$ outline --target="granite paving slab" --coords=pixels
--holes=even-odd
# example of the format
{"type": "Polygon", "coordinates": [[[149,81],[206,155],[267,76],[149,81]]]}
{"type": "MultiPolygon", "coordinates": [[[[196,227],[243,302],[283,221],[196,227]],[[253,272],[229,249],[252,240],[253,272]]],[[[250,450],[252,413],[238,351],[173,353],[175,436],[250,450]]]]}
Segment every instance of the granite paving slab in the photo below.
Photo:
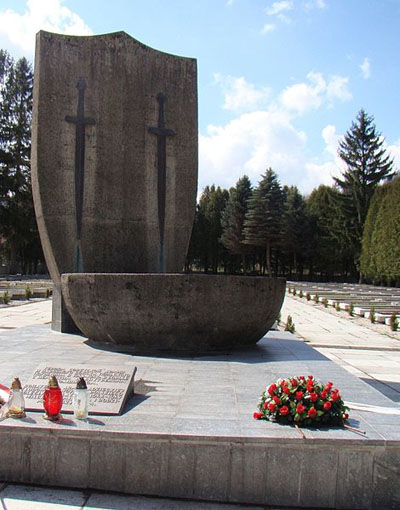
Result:
{"type": "MultiPolygon", "coordinates": [[[[48,363],[60,361],[77,365],[88,363],[101,367],[114,366],[137,366],[135,394],[129,398],[121,416],[93,416],[86,422],[75,421],[66,413],[61,423],[50,423],[44,420],[41,412],[28,412],[25,420],[6,420],[0,423],[0,428],[38,428],[48,430],[62,430],[105,431],[127,433],[139,432],[210,436],[245,437],[296,437],[297,432],[277,424],[255,421],[252,416],[261,393],[266,386],[278,378],[298,374],[311,374],[323,381],[332,380],[340,389],[344,400],[362,403],[378,402],[383,406],[398,408],[396,404],[290,333],[271,332],[255,346],[234,351],[195,357],[155,357],[135,356],[122,352],[109,352],[92,346],[85,337],[53,332],[47,324],[0,332],[0,339],[4,354],[0,360],[0,383],[9,386],[14,376],[18,376],[22,382],[27,381],[38,365],[44,361],[48,363]]],[[[351,423],[357,427],[361,419],[370,439],[386,441],[385,432],[376,429],[377,418],[376,414],[353,411],[351,415],[351,423]]],[[[311,438],[355,438],[353,433],[339,429],[332,429],[327,436],[326,431],[312,431],[311,438]]],[[[393,422],[400,424],[398,416],[393,422]]],[[[400,427],[398,427],[398,438],[400,442],[400,427]]],[[[391,430],[390,437],[396,436],[391,430]]]]}

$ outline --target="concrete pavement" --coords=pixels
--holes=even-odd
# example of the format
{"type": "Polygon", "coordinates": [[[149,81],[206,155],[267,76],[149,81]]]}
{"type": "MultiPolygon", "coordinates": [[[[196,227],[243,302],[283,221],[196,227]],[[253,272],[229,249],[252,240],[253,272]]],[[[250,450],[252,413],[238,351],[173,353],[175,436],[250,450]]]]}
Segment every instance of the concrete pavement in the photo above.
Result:
{"type": "Polygon", "coordinates": [[[384,325],[372,324],[366,319],[351,317],[345,312],[338,312],[332,307],[326,308],[322,305],[286,294],[281,314],[282,322],[286,321],[288,314],[292,316],[295,326],[295,335],[309,343],[314,348],[350,372],[366,382],[395,402],[400,402],[400,332],[392,332],[389,327],[384,325]]]}
{"type": "Polygon", "coordinates": [[[263,506],[222,504],[146,497],[102,493],[98,492],[60,489],[22,485],[4,485],[0,490],[0,504],[2,510],[129,510],[233,510],[243,508],[258,510],[263,510],[263,506]]]}
{"type": "Polygon", "coordinates": [[[33,299],[34,300],[19,302],[13,302],[13,305],[0,305],[0,330],[12,329],[39,324],[46,324],[51,322],[52,299],[41,300],[33,299]]]}
{"type": "MultiPolygon", "coordinates": [[[[371,324],[368,320],[357,317],[351,317],[345,312],[338,312],[332,307],[326,308],[321,304],[317,304],[286,294],[281,314],[282,322],[286,321],[287,315],[291,315],[294,321],[296,329],[295,334],[327,357],[331,359],[353,374],[367,382],[395,402],[400,402],[400,332],[391,332],[388,326],[377,324],[371,324]]],[[[45,300],[33,300],[25,304],[19,304],[15,306],[1,306],[0,311],[0,331],[38,324],[47,324],[51,322],[51,299],[45,300]]]]}

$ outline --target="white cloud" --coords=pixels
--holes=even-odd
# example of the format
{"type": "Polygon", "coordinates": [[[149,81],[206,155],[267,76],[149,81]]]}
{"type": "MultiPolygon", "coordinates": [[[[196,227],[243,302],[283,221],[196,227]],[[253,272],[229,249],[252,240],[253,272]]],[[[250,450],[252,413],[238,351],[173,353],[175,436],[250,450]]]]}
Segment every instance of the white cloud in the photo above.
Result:
{"type": "Polygon", "coordinates": [[[332,176],[338,175],[337,167],[334,162],[330,161],[325,162],[320,164],[312,162],[307,162],[305,165],[305,170],[301,185],[301,189],[303,193],[309,193],[315,188],[323,184],[329,186],[333,184],[332,176]]]}
{"type": "Polygon", "coordinates": [[[352,99],[352,94],[347,88],[349,80],[348,77],[336,76],[332,76],[331,80],[327,83],[326,88],[326,96],[329,101],[333,101],[334,99],[338,99],[342,101],[348,101],[352,99]]]}
{"type": "Polygon", "coordinates": [[[223,108],[234,111],[241,111],[254,109],[264,104],[270,95],[270,89],[266,87],[260,88],[256,88],[254,85],[247,82],[244,77],[238,77],[238,78],[230,76],[224,77],[217,73],[214,76],[216,82],[220,84],[225,96],[223,108]]]}
{"type": "Polygon", "coordinates": [[[296,111],[299,113],[303,113],[309,110],[316,109],[322,105],[323,99],[322,95],[326,87],[326,83],[322,75],[319,73],[310,72],[307,76],[309,83],[297,83],[286,88],[282,93],[280,97],[280,101],[285,108],[296,111]]]}
{"type": "Polygon", "coordinates": [[[310,110],[317,109],[325,103],[331,106],[335,98],[346,102],[353,97],[347,87],[349,78],[340,76],[332,76],[328,83],[321,73],[311,72],[307,74],[308,83],[298,83],[285,88],[280,96],[280,100],[283,106],[288,109],[296,112],[300,114],[310,110]]]}
{"type": "Polygon", "coordinates": [[[200,190],[206,185],[214,182],[225,187],[231,187],[245,172],[255,185],[265,169],[270,166],[277,171],[284,182],[291,183],[299,169],[298,162],[301,159],[306,141],[306,135],[302,132],[295,129],[288,114],[282,111],[259,111],[243,114],[224,126],[209,126],[207,135],[199,137],[200,165],[199,186],[200,190]]]}
{"type": "Polygon", "coordinates": [[[305,166],[306,170],[303,185],[306,190],[310,191],[321,184],[331,185],[333,182],[333,177],[338,177],[345,170],[345,165],[338,155],[338,144],[342,136],[336,133],[336,127],[333,125],[327,125],[322,130],[321,134],[325,144],[324,150],[320,157],[320,161],[316,161],[306,162],[305,166]]]}
{"type": "Polygon", "coordinates": [[[400,172],[400,139],[390,145],[387,145],[387,149],[394,161],[394,170],[398,172],[400,172]]]}
{"type": "Polygon", "coordinates": [[[371,75],[371,67],[370,60],[366,57],[365,57],[362,63],[359,67],[360,67],[364,79],[369,79],[371,75]]]}
{"type": "Polygon", "coordinates": [[[306,9],[315,9],[313,8],[323,9],[327,7],[326,1],[324,0],[307,0],[304,5],[306,9]]]}
{"type": "Polygon", "coordinates": [[[294,6],[293,5],[293,1],[291,0],[281,0],[283,1],[279,1],[273,2],[271,6],[265,10],[266,14],[270,16],[276,15],[282,13],[282,12],[292,10],[294,6]]]}
{"type": "Polygon", "coordinates": [[[0,11],[0,36],[2,40],[6,40],[13,46],[23,52],[26,56],[30,57],[33,53],[35,42],[35,34],[40,30],[45,30],[60,33],[66,33],[72,35],[89,35],[93,32],[78,15],[63,5],[63,0],[27,0],[27,7],[24,13],[20,14],[10,9],[0,11]]]}
{"type": "Polygon", "coordinates": [[[278,14],[277,17],[279,20],[287,24],[290,24],[292,20],[286,15],[282,14],[278,14]]]}
{"type": "MultiPolygon", "coordinates": [[[[320,184],[332,184],[332,176],[339,176],[343,168],[343,163],[337,155],[338,144],[340,137],[334,125],[328,125],[320,132],[324,143],[318,156],[310,160],[307,134],[295,126],[298,115],[323,106],[330,106],[334,100],[349,100],[346,78],[334,76],[327,81],[321,73],[312,72],[307,75],[307,83],[299,83],[285,89],[276,100],[266,93],[261,100],[257,93],[260,89],[240,78],[216,76],[217,81],[225,88],[225,107],[230,105],[232,111],[237,111],[239,106],[255,104],[253,111],[239,114],[225,125],[208,127],[207,133],[199,137],[200,168],[199,177],[199,190],[212,183],[228,188],[233,185],[243,174],[247,174],[255,186],[264,170],[270,166],[276,171],[282,184],[297,185],[302,193],[307,193],[320,184]],[[262,110],[259,106],[262,102],[266,103],[262,110]],[[250,99],[255,92],[254,100],[250,99]]],[[[400,155],[400,143],[398,149],[400,155]]]]}
{"type": "Polygon", "coordinates": [[[327,125],[322,131],[322,137],[325,143],[325,151],[332,156],[337,157],[338,144],[341,136],[336,133],[336,127],[333,125],[327,125]]]}
{"type": "Polygon", "coordinates": [[[226,188],[234,185],[241,176],[247,174],[255,186],[266,168],[271,166],[277,173],[282,184],[295,185],[305,194],[321,184],[332,185],[332,176],[339,176],[344,166],[337,154],[337,146],[340,136],[336,134],[336,126],[326,126],[321,133],[325,143],[325,148],[317,160],[306,160],[307,137],[305,133],[295,128],[289,114],[281,109],[273,111],[259,111],[242,115],[223,126],[209,126],[207,135],[199,137],[200,162],[199,187],[200,192],[207,184],[214,183],[226,188]]]}
{"type": "Polygon", "coordinates": [[[274,30],[275,30],[276,26],[275,25],[270,23],[265,23],[261,31],[261,34],[265,35],[266,34],[274,30]]]}

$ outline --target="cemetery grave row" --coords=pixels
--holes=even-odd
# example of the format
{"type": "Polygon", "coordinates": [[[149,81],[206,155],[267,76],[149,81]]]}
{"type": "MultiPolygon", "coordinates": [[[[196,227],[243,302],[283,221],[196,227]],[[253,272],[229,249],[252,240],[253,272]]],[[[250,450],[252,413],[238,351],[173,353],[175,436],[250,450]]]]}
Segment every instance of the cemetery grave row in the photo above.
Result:
{"type": "Polygon", "coordinates": [[[5,305],[12,304],[12,301],[27,301],[31,299],[45,299],[51,297],[53,285],[51,279],[42,279],[38,280],[34,279],[30,280],[22,280],[0,279],[0,305],[5,305]]]}
{"type": "Polygon", "coordinates": [[[345,311],[352,315],[363,317],[371,321],[388,325],[395,331],[399,329],[400,315],[400,288],[386,287],[379,287],[370,285],[342,283],[289,282],[287,284],[287,289],[288,293],[304,299],[305,301],[322,304],[326,307],[330,306],[333,307],[338,311],[345,311]]]}

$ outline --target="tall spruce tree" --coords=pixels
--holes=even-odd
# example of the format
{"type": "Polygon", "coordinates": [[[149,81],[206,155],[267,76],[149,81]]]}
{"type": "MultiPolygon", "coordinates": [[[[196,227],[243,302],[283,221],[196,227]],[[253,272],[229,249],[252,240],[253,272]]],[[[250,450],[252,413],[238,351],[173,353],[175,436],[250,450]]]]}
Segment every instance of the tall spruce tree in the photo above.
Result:
{"type": "Polygon", "coordinates": [[[271,249],[277,246],[281,239],[283,225],[284,203],[284,195],[276,174],[271,168],[267,169],[258,186],[253,192],[249,201],[249,207],[245,217],[244,226],[244,231],[245,243],[249,245],[263,248],[265,255],[265,264],[262,264],[262,271],[264,274],[266,265],[268,275],[272,275],[271,254],[271,249]]]}
{"type": "Polygon", "coordinates": [[[229,195],[227,190],[212,185],[205,187],[199,201],[196,211],[195,221],[190,244],[187,265],[188,267],[193,261],[197,261],[198,266],[206,272],[210,271],[216,273],[219,265],[225,263],[226,250],[220,242],[220,237],[222,233],[221,217],[229,195]]]}
{"type": "Polygon", "coordinates": [[[10,146],[12,119],[12,96],[14,88],[14,61],[6,50],[0,50],[0,186],[1,206],[2,208],[7,204],[8,192],[11,186],[9,171],[9,166],[11,162],[10,146]]]}
{"type": "Polygon", "coordinates": [[[232,254],[241,256],[243,270],[246,274],[246,255],[249,251],[249,245],[244,244],[244,232],[243,232],[245,216],[248,209],[249,200],[252,192],[252,187],[249,179],[246,175],[238,180],[235,187],[230,189],[229,196],[226,206],[222,213],[221,223],[222,229],[221,241],[227,250],[232,254]]]}
{"type": "Polygon", "coordinates": [[[297,277],[301,276],[303,263],[303,260],[308,250],[307,249],[311,232],[309,217],[307,213],[306,203],[304,198],[296,186],[285,187],[283,189],[285,196],[285,214],[284,219],[283,244],[282,249],[289,257],[289,275],[291,275],[293,268],[297,277]]]}
{"type": "Polygon", "coordinates": [[[347,233],[347,229],[342,227],[346,221],[341,209],[338,205],[340,192],[336,188],[324,185],[321,185],[312,191],[307,200],[307,208],[312,228],[307,242],[310,248],[310,255],[309,260],[311,273],[318,272],[323,277],[328,280],[333,279],[336,273],[355,277],[355,273],[353,261],[353,255],[354,251],[352,245],[347,233]]]}
{"type": "Polygon", "coordinates": [[[32,106],[33,72],[30,63],[23,57],[16,62],[4,51],[0,51],[0,171],[1,181],[0,216],[1,234],[6,241],[9,252],[9,269],[11,273],[21,270],[26,272],[28,264],[36,263],[38,259],[43,259],[34,214],[31,189],[30,166],[30,137],[32,106]]]}
{"type": "MultiPolygon", "coordinates": [[[[360,110],[355,120],[339,144],[338,154],[345,163],[347,167],[341,178],[335,178],[335,182],[340,192],[340,206],[347,221],[344,226],[348,230],[348,234],[352,239],[354,247],[354,260],[357,267],[359,267],[363,230],[370,202],[375,189],[380,182],[393,176],[393,161],[384,148],[384,140],[373,123],[374,118],[368,115],[364,110],[360,110]]],[[[360,281],[363,276],[360,272],[360,281]]]]}

